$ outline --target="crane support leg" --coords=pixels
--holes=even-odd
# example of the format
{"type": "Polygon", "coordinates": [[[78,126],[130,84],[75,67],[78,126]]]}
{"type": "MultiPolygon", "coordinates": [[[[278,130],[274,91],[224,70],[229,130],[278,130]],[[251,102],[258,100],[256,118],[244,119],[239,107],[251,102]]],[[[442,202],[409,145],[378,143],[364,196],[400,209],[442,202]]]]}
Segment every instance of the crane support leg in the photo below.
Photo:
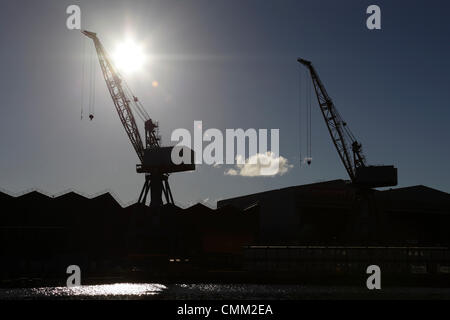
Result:
{"type": "Polygon", "coordinates": [[[140,194],[138,201],[138,203],[144,204],[145,205],[147,201],[148,194],[150,190],[151,185],[150,182],[150,175],[146,175],[145,177],[145,181],[140,194]]]}
{"type": "Polygon", "coordinates": [[[163,189],[167,204],[174,204],[174,202],[170,187],[169,183],[168,182],[168,176],[166,175],[164,175],[163,180],[164,186],[163,184],[163,189]]]}
{"type": "Polygon", "coordinates": [[[164,194],[165,199],[167,204],[174,204],[174,202],[169,183],[168,182],[168,176],[164,174],[154,173],[146,175],[144,185],[141,190],[138,202],[145,205],[147,204],[147,199],[150,192],[150,206],[154,207],[161,206],[163,203],[162,195],[164,194]]]}
{"type": "Polygon", "coordinates": [[[158,174],[152,173],[150,176],[150,196],[151,194],[150,205],[152,207],[157,207],[162,206],[163,202],[162,199],[163,183],[162,178],[162,174],[158,174]]]}

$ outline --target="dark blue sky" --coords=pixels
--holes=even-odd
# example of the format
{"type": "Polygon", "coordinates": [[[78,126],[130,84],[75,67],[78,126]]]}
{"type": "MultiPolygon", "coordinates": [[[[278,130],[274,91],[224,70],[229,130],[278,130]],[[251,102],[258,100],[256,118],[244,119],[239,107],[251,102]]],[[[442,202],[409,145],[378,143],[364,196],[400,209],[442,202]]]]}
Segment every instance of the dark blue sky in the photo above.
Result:
{"type": "Polygon", "coordinates": [[[82,11],[82,28],[97,32],[107,50],[112,48],[129,32],[147,44],[149,53],[155,57],[143,72],[132,76],[128,81],[145,106],[151,117],[160,122],[163,143],[169,144],[170,133],[178,127],[192,130],[193,120],[202,120],[205,128],[280,128],[280,153],[295,167],[282,177],[254,178],[224,176],[225,168],[199,166],[196,172],[172,175],[171,186],[177,202],[184,204],[208,199],[213,203],[219,199],[276,188],[347,177],[329,136],[317,105],[313,103],[312,136],[313,162],[311,167],[300,166],[299,152],[298,81],[297,56],[312,60],[340,112],[364,147],[368,162],[372,164],[393,164],[399,168],[399,186],[422,184],[448,192],[450,188],[449,120],[450,54],[448,13],[450,8],[448,1],[198,1],[4,1],[0,13],[0,55],[2,104],[0,122],[0,187],[16,192],[37,186],[53,194],[71,187],[90,194],[107,189],[115,191],[124,203],[135,200],[143,178],[135,173],[136,156],[120,123],[99,71],[96,77],[96,119],[92,122],[80,121],[82,35],[66,29],[66,7],[71,4],[79,4],[82,11]],[[378,4],[382,11],[382,31],[370,31],[365,27],[366,9],[369,4],[378,4]],[[153,79],[161,83],[157,89],[150,86],[153,79]]]}

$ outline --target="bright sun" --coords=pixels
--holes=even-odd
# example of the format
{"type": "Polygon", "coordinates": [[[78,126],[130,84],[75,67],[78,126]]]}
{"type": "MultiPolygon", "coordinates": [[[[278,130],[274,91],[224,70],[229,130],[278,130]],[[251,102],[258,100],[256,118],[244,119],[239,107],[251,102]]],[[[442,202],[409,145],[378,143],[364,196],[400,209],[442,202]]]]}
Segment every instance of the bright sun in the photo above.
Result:
{"type": "Polygon", "coordinates": [[[120,72],[127,73],[133,73],[142,69],[146,62],[147,58],[145,54],[144,47],[129,39],[122,43],[117,46],[112,56],[116,67],[118,68],[120,72]]]}

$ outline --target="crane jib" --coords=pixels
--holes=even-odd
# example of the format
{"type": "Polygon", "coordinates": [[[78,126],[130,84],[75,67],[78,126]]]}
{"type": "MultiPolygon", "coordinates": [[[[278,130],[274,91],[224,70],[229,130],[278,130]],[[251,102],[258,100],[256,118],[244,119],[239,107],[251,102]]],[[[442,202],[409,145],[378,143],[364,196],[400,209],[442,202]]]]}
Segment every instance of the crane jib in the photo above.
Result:
{"type": "Polygon", "coordinates": [[[170,162],[171,147],[160,148],[158,130],[158,124],[152,121],[138,99],[132,92],[115,68],[109,58],[105,49],[95,33],[83,30],[83,34],[93,40],[104,79],[118,115],[131,143],[141,163],[136,166],[137,173],[145,173],[145,182],[139,197],[138,203],[147,204],[147,197],[150,192],[151,198],[150,206],[158,207],[162,205],[162,194],[164,194],[167,203],[174,204],[173,198],[168,181],[169,173],[173,172],[190,171],[195,169],[195,165],[176,165],[170,162]],[[135,118],[129,103],[133,103],[138,114],[145,123],[145,147],[138,129],[135,118]]]}
{"type": "Polygon", "coordinates": [[[311,62],[300,58],[296,60],[308,69],[311,77],[319,106],[334,145],[343,164],[352,182],[355,184],[366,187],[374,187],[393,186],[397,185],[397,169],[392,166],[367,166],[365,158],[362,152],[362,146],[354,137],[347,125],[340,115],[311,62]]]}
{"type": "Polygon", "coordinates": [[[95,33],[87,31],[83,31],[81,32],[93,40],[97,53],[98,58],[102,71],[102,73],[115,107],[123,126],[142,164],[143,163],[144,153],[144,145],[136,123],[135,118],[129,104],[129,100],[126,96],[121,84],[122,81],[108,57],[106,52],[103,47],[103,46],[95,33]]]}

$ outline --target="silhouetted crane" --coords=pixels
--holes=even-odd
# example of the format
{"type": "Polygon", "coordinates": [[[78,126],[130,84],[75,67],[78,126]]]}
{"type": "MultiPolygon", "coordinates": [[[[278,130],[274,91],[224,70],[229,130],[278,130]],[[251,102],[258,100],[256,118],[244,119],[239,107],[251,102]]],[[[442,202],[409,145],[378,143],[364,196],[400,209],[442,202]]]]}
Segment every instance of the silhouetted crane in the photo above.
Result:
{"type": "Polygon", "coordinates": [[[364,187],[380,187],[393,186],[397,185],[397,169],[393,166],[367,166],[365,158],[362,151],[362,145],[356,139],[348,127],[346,122],[343,120],[326,90],[311,62],[304,59],[298,58],[297,61],[305,66],[309,70],[320,109],[335,147],[342,162],[352,182],[356,185],[364,187]]]}
{"type": "Polygon", "coordinates": [[[137,97],[133,95],[125,81],[117,71],[108,56],[103,46],[95,33],[84,30],[82,33],[93,40],[103,75],[105,81],[117,112],[130,141],[134,148],[141,163],[136,166],[137,173],[145,173],[145,182],[140,194],[138,202],[146,204],[148,194],[150,191],[151,206],[157,207],[163,205],[162,196],[163,192],[167,203],[173,204],[174,202],[170,187],[168,181],[169,173],[183,171],[194,170],[195,166],[191,164],[174,165],[171,161],[170,156],[172,147],[160,147],[160,139],[158,135],[158,124],[151,119],[137,97]],[[134,115],[130,106],[132,102],[138,114],[144,122],[145,130],[145,148],[138,129],[134,115]]]}

